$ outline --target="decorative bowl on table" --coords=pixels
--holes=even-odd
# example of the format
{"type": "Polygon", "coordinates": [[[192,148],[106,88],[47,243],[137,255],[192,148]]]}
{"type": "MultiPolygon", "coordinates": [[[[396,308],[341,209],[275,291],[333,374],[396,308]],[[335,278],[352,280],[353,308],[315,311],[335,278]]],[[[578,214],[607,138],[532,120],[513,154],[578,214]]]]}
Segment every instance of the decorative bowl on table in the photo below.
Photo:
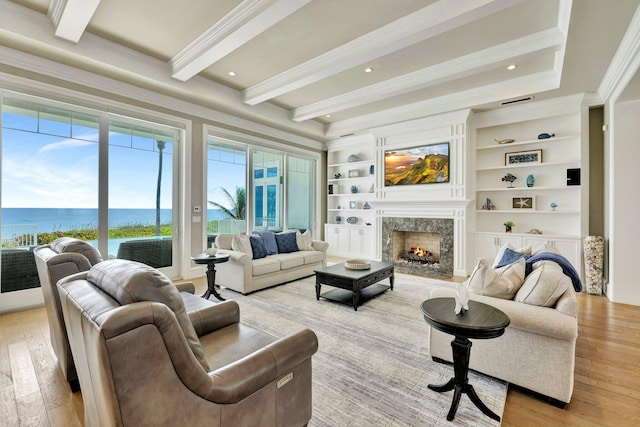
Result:
{"type": "Polygon", "coordinates": [[[352,224],[357,224],[358,220],[358,217],[349,217],[346,219],[347,223],[352,224]]]}
{"type": "Polygon", "coordinates": [[[371,268],[371,264],[369,261],[358,259],[353,259],[345,261],[345,268],[355,270],[366,270],[371,268]]]}

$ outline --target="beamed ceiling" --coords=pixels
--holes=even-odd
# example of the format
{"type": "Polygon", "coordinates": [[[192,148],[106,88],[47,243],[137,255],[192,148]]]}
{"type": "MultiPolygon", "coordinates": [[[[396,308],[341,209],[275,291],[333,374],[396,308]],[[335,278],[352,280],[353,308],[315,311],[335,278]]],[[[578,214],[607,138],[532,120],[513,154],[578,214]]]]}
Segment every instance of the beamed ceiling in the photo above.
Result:
{"type": "Polygon", "coordinates": [[[321,141],[379,126],[466,108],[500,108],[502,102],[532,96],[538,100],[584,92],[596,94],[640,0],[220,0],[0,0],[0,44],[12,51],[17,50],[240,117],[321,141]]]}

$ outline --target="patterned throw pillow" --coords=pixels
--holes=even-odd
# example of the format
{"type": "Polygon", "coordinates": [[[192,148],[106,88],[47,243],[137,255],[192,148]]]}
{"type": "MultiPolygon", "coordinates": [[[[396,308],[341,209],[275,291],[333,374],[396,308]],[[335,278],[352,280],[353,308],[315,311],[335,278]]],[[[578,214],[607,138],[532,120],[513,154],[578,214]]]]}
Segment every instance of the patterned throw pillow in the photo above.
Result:
{"type": "Polygon", "coordinates": [[[276,241],[278,248],[278,253],[287,253],[299,251],[296,236],[296,232],[284,232],[275,234],[276,241]]]}
{"type": "Polygon", "coordinates": [[[267,257],[267,250],[266,250],[263,238],[259,235],[251,235],[249,237],[253,255],[253,259],[258,259],[267,257]]]}
{"type": "Polygon", "coordinates": [[[312,238],[311,234],[308,229],[304,233],[300,233],[298,230],[296,233],[296,237],[298,249],[301,251],[306,250],[315,250],[311,244],[312,240],[312,238]]]}
{"type": "Polygon", "coordinates": [[[521,258],[525,258],[525,262],[531,256],[511,249],[509,248],[505,248],[502,258],[494,265],[494,269],[500,268],[513,263],[521,258]]]}
{"type": "Polygon", "coordinates": [[[274,233],[270,231],[258,231],[253,234],[259,234],[262,238],[268,255],[272,255],[278,253],[277,243],[276,242],[274,233]]]}
{"type": "Polygon", "coordinates": [[[469,279],[467,283],[470,292],[481,295],[504,299],[513,299],[516,294],[524,282],[525,264],[524,258],[520,258],[516,262],[494,270],[485,259],[480,259],[469,279]]]}

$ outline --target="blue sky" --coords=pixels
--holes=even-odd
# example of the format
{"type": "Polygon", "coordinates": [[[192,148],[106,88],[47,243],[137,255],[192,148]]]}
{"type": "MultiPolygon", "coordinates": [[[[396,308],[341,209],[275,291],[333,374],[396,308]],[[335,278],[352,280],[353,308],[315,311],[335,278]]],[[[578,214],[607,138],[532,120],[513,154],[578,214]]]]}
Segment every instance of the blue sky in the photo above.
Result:
{"type": "MultiPolygon", "coordinates": [[[[2,207],[65,208],[98,208],[98,132],[95,128],[72,126],[68,123],[42,120],[38,121],[34,118],[3,113],[2,152],[2,207]],[[38,127],[47,134],[33,132],[38,127]],[[25,130],[7,129],[8,126],[25,130]]],[[[109,208],[155,208],[158,165],[158,151],[151,151],[154,141],[147,138],[130,138],[127,134],[128,142],[124,143],[122,134],[110,133],[109,208]]],[[[161,208],[171,208],[171,145],[164,150],[161,201],[161,208]]]]}

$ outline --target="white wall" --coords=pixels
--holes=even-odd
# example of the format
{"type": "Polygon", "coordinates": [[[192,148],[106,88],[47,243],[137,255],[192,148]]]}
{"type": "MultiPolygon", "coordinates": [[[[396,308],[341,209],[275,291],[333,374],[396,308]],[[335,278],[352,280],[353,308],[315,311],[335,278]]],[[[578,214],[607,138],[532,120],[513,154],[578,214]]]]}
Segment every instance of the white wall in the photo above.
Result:
{"type": "Polygon", "coordinates": [[[640,279],[637,266],[638,254],[637,246],[640,241],[640,191],[638,187],[640,180],[640,100],[615,104],[610,112],[611,125],[611,133],[609,141],[608,172],[608,207],[607,236],[609,240],[609,280],[607,295],[611,301],[636,305],[640,305],[640,279]]]}

